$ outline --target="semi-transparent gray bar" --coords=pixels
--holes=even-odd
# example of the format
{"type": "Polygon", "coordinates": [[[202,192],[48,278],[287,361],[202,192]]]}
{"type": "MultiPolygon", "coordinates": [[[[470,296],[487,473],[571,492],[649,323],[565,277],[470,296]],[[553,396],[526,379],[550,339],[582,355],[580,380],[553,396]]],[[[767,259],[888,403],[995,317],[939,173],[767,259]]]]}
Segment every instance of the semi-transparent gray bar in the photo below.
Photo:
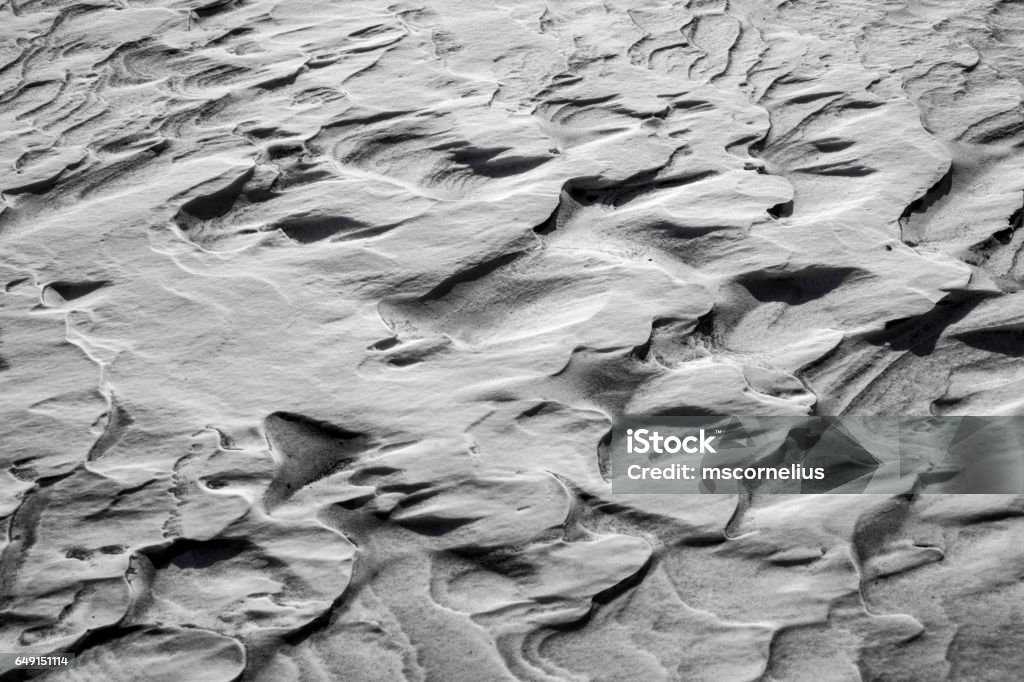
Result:
{"type": "Polygon", "coordinates": [[[1024,417],[626,417],[614,423],[610,451],[613,493],[731,494],[747,491],[806,494],[914,493],[1024,494],[1024,417]]]}
{"type": "Polygon", "coordinates": [[[73,653],[60,653],[0,653],[0,673],[21,669],[66,669],[74,666],[76,655],[73,653]]]}

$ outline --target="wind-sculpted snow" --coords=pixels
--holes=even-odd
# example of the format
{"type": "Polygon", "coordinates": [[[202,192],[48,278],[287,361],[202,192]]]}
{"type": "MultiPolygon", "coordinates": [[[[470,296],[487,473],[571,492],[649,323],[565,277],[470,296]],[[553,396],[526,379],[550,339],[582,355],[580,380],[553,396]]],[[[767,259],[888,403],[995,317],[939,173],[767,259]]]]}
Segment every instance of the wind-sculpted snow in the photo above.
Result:
{"type": "Polygon", "coordinates": [[[1022,411],[1024,183],[1024,6],[1009,0],[801,0],[362,2],[18,0],[0,4],[0,409],[4,423],[0,496],[0,651],[77,651],[72,679],[311,680],[679,679],[684,680],[1013,679],[1020,667],[1020,499],[1007,497],[707,496],[611,495],[606,447],[615,415],[1018,414],[1022,411]]]}

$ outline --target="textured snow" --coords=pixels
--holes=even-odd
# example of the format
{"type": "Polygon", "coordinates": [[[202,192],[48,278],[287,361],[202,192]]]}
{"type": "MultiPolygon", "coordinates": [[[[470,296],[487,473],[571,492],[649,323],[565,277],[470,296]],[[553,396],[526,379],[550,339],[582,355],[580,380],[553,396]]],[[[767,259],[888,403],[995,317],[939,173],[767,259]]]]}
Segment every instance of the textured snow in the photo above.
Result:
{"type": "Polygon", "coordinates": [[[686,680],[1015,679],[1024,661],[1021,619],[1022,499],[1014,497],[612,496],[605,443],[614,415],[940,415],[1024,413],[1024,243],[1024,5],[1010,0],[622,0],[365,2],[22,0],[0,3],[0,538],[0,651],[77,651],[78,668],[51,679],[327,680],[686,680]]]}

